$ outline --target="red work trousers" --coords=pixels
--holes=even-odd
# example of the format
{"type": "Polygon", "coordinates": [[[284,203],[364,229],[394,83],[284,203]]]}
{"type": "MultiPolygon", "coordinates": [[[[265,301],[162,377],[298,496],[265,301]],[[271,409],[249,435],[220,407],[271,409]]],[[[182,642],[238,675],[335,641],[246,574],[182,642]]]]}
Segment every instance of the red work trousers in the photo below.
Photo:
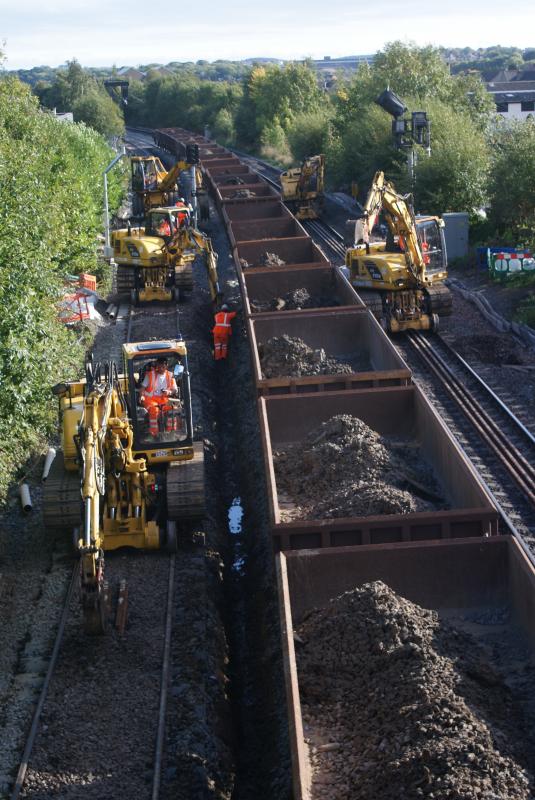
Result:
{"type": "MultiPolygon", "coordinates": [[[[149,433],[155,437],[159,434],[158,423],[158,418],[161,412],[165,412],[170,411],[171,407],[166,396],[153,396],[149,398],[145,398],[144,403],[149,415],[149,433]]],[[[172,425],[170,416],[167,417],[166,429],[168,432],[172,430],[172,425]]]]}
{"type": "Polygon", "coordinates": [[[215,360],[226,359],[228,354],[228,346],[229,334],[225,328],[222,333],[216,330],[214,332],[214,356],[215,360]]]}

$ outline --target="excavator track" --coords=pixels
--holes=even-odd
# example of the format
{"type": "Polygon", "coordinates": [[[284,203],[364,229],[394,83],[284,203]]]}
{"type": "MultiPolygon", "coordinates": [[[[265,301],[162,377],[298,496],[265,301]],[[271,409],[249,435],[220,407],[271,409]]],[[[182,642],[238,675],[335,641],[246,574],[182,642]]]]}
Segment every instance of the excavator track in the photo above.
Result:
{"type": "Polygon", "coordinates": [[[132,266],[118,265],[116,278],[117,294],[130,296],[131,290],[135,288],[135,271],[132,266]]]}
{"type": "Polygon", "coordinates": [[[192,291],[194,286],[193,279],[193,269],[191,263],[175,268],[175,286],[181,291],[192,291]]]}
{"type": "Polygon", "coordinates": [[[440,317],[449,316],[452,312],[452,295],[448,287],[441,283],[440,285],[428,287],[426,293],[429,299],[431,313],[436,314],[440,317]]]}
{"type": "Polygon", "coordinates": [[[192,460],[169,465],[167,472],[167,502],[168,520],[201,519],[205,512],[204,456],[202,442],[195,442],[194,447],[194,456],[192,460]]]}
{"type": "Polygon", "coordinates": [[[356,291],[372,314],[380,321],[384,318],[383,302],[381,293],[375,291],[356,287],[356,291]]]}
{"type": "Polygon", "coordinates": [[[82,508],[80,488],[80,478],[77,472],[67,472],[64,467],[62,451],[58,451],[51,468],[43,490],[43,514],[45,526],[50,529],[73,529],[80,526],[82,521],[82,508]]]}

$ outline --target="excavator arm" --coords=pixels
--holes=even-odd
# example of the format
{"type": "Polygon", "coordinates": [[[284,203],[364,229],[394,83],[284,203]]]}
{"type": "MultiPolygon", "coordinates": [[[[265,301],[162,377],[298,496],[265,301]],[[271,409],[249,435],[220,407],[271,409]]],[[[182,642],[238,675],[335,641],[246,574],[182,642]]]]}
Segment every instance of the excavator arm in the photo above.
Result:
{"type": "Polygon", "coordinates": [[[190,165],[185,161],[181,160],[176,162],[166,174],[164,178],[161,181],[158,187],[160,191],[168,191],[173,190],[181,172],[189,168],[190,165]]]}
{"type": "Polygon", "coordinates": [[[170,244],[170,250],[177,249],[177,251],[183,253],[189,250],[204,256],[204,260],[207,273],[210,294],[213,302],[216,306],[220,304],[223,296],[219,286],[217,267],[217,255],[214,250],[210,239],[194,227],[191,226],[187,227],[179,228],[170,244]]]}
{"type": "MultiPolygon", "coordinates": [[[[146,472],[146,459],[134,459],[132,451],[133,434],[127,415],[126,402],[119,381],[115,364],[111,363],[104,365],[87,365],[86,370],[86,390],[78,436],[78,447],[82,466],[81,489],[84,510],[82,535],[78,541],[80,559],[81,599],[85,625],[88,632],[99,633],[105,629],[107,612],[107,601],[104,580],[104,551],[103,508],[113,506],[113,483],[121,474],[146,472]]],[[[142,497],[135,494],[136,481],[132,481],[131,503],[142,505],[142,497]]]]}
{"type": "Polygon", "coordinates": [[[382,171],[378,171],[375,175],[364,208],[363,216],[355,222],[355,245],[369,245],[371,233],[381,211],[383,211],[391,234],[398,237],[398,242],[404,253],[408,269],[419,285],[423,282],[426,264],[417,233],[417,229],[411,202],[410,195],[401,195],[396,192],[392,184],[386,181],[382,171]]]}

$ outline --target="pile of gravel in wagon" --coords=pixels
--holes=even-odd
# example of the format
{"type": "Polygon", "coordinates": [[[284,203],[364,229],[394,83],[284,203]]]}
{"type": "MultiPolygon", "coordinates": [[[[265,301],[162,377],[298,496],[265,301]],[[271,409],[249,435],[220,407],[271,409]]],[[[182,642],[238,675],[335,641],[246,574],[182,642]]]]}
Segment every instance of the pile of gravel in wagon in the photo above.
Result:
{"type": "Polygon", "coordinates": [[[402,798],[430,797],[439,800],[526,800],[533,796],[530,790],[531,775],[520,765],[527,758],[527,733],[521,720],[521,709],[515,708],[509,688],[489,660],[489,651],[471,636],[438,619],[436,612],[425,610],[399,596],[382,582],[373,582],[344,593],[322,609],[310,612],[296,631],[296,651],[304,730],[312,762],[312,800],[398,800],[402,798]]]}
{"type": "Polygon", "coordinates": [[[230,195],[229,199],[248,199],[256,197],[256,193],[249,189],[240,189],[230,195]]]}
{"type": "Polygon", "coordinates": [[[269,267],[274,267],[285,266],[287,263],[276,254],[267,251],[261,255],[259,259],[259,265],[269,267]]]}
{"type": "Polygon", "coordinates": [[[308,518],[326,518],[383,514],[400,514],[446,507],[428,466],[414,449],[383,437],[356,416],[342,414],[331,418],[309,433],[304,442],[290,445],[285,449],[274,453],[277,487],[295,502],[295,509],[281,510],[282,521],[291,521],[297,516],[308,518]]]}
{"type": "Polygon", "coordinates": [[[285,335],[278,337],[273,337],[259,346],[259,352],[263,378],[271,378],[283,376],[291,376],[298,377],[306,375],[351,374],[354,370],[351,365],[343,362],[334,357],[328,356],[323,348],[314,349],[305,343],[302,339],[285,335]]]}
{"type": "Polygon", "coordinates": [[[298,288],[278,297],[265,301],[254,300],[250,303],[254,310],[262,312],[276,310],[274,311],[298,310],[310,308],[332,307],[340,305],[339,301],[333,297],[328,295],[311,295],[306,288],[298,288]]]}

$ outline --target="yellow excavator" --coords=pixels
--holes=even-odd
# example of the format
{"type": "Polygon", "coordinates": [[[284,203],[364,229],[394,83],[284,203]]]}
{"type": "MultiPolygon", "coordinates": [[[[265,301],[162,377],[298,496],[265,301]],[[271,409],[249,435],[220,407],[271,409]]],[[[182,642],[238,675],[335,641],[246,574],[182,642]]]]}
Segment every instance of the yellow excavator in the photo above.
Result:
{"type": "Polygon", "coordinates": [[[325,157],[321,154],[304,159],[300,167],[294,168],[281,173],[280,177],[282,197],[283,201],[298,219],[316,219],[321,213],[324,196],[324,183],[325,157]]]}
{"type": "Polygon", "coordinates": [[[392,184],[385,180],[384,173],[379,171],[375,176],[360,219],[348,221],[346,228],[346,254],[345,263],[349,280],[364,301],[389,332],[399,332],[410,330],[437,330],[440,316],[451,315],[452,302],[451,293],[444,283],[447,276],[447,261],[444,234],[444,222],[439,217],[414,215],[411,195],[399,195],[392,184]],[[372,231],[382,211],[389,229],[385,241],[371,241],[372,231]]]}
{"type": "Polygon", "coordinates": [[[194,441],[187,351],[183,339],[135,343],[123,346],[125,373],[119,374],[115,363],[87,364],[85,379],[56,385],[52,391],[59,398],[62,450],[56,457],[44,487],[43,510],[47,529],[70,529],[80,558],[81,601],[86,630],[91,633],[103,632],[107,624],[108,608],[104,569],[104,553],[126,546],[148,550],[164,547],[173,552],[177,546],[177,523],[181,534],[186,521],[202,519],[205,507],[203,444],[194,441]],[[158,360],[165,363],[174,380],[173,391],[165,404],[147,409],[140,400],[144,377],[158,360]]]}
{"type": "Polygon", "coordinates": [[[145,225],[141,227],[133,227],[129,224],[127,228],[112,231],[111,242],[117,267],[117,291],[119,295],[129,295],[133,303],[153,301],[179,301],[184,293],[193,290],[193,263],[198,256],[203,256],[212,301],[216,306],[220,304],[222,296],[219,286],[217,270],[217,255],[213,249],[210,239],[191,224],[191,209],[184,203],[179,202],[174,206],[151,209],[147,215],[145,225]]]}
{"type": "MultiPolygon", "coordinates": [[[[203,178],[200,168],[197,163],[187,160],[178,160],[168,172],[159,158],[155,156],[131,156],[131,182],[133,197],[133,216],[137,218],[145,217],[152,208],[170,206],[181,200],[178,183],[181,173],[193,169],[195,173],[195,186],[200,205],[207,202],[201,187],[203,178]]],[[[201,214],[202,219],[205,215],[201,214]]]]}

